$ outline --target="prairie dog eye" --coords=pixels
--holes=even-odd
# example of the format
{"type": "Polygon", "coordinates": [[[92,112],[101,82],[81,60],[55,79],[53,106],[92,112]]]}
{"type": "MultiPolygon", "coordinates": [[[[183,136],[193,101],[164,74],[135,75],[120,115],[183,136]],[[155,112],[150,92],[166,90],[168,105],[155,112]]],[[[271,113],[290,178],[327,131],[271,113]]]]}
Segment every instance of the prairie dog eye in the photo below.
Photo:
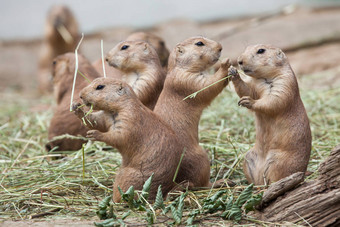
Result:
{"type": "Polygon", "coordinates": [[[194,44],[197,46],[204,46],[206,45],[202,42],[200,41],[194,44]]]}
{"type": "Polygon", "coordinates": [[[57,61],[55,60],[51,63],[54,65],[56,65],[57,61]]]}
{"type": "Polygon", "coordinates": [[[104,85],[98,85],[96,88],[96,90],[101,90],[106,86],[104,85]]]}
{"type": "Polygon", "coordinates": [[[257,53],[257,54],[261,54],[265,52],[265,49],[262,49],[262,48],[258,50],[257,53]]]}
{"type": "Polygon", "coordinates": [[[129,45],[123,45],[121,48],[121,50],[125,50],[129,48],[129,45]]]}

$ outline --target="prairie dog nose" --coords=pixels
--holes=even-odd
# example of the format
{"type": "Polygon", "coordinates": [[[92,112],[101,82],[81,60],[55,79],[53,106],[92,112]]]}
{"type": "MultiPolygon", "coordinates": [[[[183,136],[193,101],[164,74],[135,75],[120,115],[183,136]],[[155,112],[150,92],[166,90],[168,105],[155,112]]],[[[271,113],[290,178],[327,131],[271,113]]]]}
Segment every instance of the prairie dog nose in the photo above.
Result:
{"type": "Polygon", "coordinates": [[[244,62],[243,61],[242,55],[241,57],[240,55],[237,59],[237,61],[239,65],[243,65],[244,62]]]}

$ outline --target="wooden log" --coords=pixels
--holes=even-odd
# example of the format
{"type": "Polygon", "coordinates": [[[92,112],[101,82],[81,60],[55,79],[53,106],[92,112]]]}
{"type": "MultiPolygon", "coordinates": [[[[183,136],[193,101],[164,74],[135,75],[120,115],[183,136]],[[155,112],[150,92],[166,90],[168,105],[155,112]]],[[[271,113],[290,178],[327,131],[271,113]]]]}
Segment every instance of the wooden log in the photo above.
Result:
{"type": "Polygon", "coordinates": [[[309,182],[305,182],[292,190],[285,193],[283,192],[288,188],[287,185],[294,187],[301,177],[301,174],[295,174],[273,184],[269,187],[261,205],[259,213],[262,220],[274,222],[282,222],[286,221],[302,225],[319,226],[340,226],[340,145],[338,145],[331,153],[329,157],[324,162],[320,164],[318,171],[320,174],[317,179],[309,182]],[[283,187],[283,191],[279,189],[283,187]]]}

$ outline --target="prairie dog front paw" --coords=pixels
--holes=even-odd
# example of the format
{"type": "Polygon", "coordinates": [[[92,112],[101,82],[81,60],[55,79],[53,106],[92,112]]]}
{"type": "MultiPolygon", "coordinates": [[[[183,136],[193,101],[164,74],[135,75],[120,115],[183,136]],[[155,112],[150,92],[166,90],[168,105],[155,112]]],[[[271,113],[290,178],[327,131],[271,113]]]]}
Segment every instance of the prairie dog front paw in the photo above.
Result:
{"type": "Polygon", "coordinates": [[[255,102],[255,100],[248,96],[245,96],[243,97],[239,100],[238,105],[241,106],[245,107],[249,109],[253,109],[252,108],[255,102]]]}

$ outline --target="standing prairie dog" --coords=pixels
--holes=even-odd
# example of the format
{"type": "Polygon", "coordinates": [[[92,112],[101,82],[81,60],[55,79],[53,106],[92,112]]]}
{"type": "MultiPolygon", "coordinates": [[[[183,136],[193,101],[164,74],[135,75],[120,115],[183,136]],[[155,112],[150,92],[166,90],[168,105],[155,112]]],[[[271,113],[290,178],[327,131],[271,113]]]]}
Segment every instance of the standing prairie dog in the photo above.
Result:
{"type": "Polygon", "coordinates": [[[202,149],[199,145],[198,134],[198,125],[202,112],[223,89],[228,84],[227,80],[218,83],[197,94],[195,98],[184,99],[189,95],[227,76],[229,65],[229,60],[222,62],[218,71],[210,76],[207,70],[217,62],[221,53],[222,47],[218,42],[201,37],[192,37],[182,42],[175,47],[171,53],[169,59],[168,71],[162,92],[155,107],[154,112],[158,115],[173,128],[186,151],[179,170],[177,178],[177,182],[189,182],[189,187],[205,187],[210,186],[209,177],[210,179],[210,164],[207,152],[202,149]]]}
{"type": "MultiPolygon", "coordinates": [[[[89,114],[86,118],[87,124],[92,130],[88,131],[87,136],[96,140],[104,142],[114,147],[116,147],[122,156],[122,166],[116,177],[113,189],[113,198],[114,202],[120,202],[121,197],[118,189],[118,185],[124,192],[131,186],[138,190],[142,190],[144,182],[154,173],[149,196],[149,200],[154,200],[157,192],[158,186],[162,185],[163,197],[175,186],[173,179],[180,157],[182,148],[178,142],[174,131],[155,114],[141,103],[130,86],[124,82],[110,78],[98,78],[80,92],[80,97],[86,105],[93,105],[93,109],[101,111],[89,114]]],[[[74,105],[75,114],[80,118],[84,117],[84,112],[79,103],[74,105]]]]}
{"type": "MultiPolygon", "coordinates": [[[[156,51],[160,60],[161,65],[165,71],[167,67],[168,63],[169,51],[166,46],[165,41],[160,37],[151,33],[147,32],[135,32],[128,36],[126,40],[124,41],[144,41],[149,43],[156,51]]],[[[104,65],[107,76],[110,77],[120,79],[122,75],[121,75],[120,71],[114,68],[115,67],[110,67],[108,63],[104,61],[104,65]]],[[[93,63],[94,66],[98,72],[103,73],[103,70],[102,59],[99,59],[93,63]]]]}
{"type": "Polygon", "coordinates": [[[119,69],[122,75],[121,79],[129,84],[143,104],[152,110],[153,109],[162,90],[166,74],[162,68],[157,54],[154,48],[149,43],[142,41],[126,41],[118,44],[107,54],[106,59],[109,65],[119,69]]]}
{"type": "Polygon", "coordinates": [[[51,8],[48,14],[45,26],[45,32],[40,54],[39,59],[38,74],[39,90],[41,93],[48,92],[52,92],[51,67],[53,59],[59,55],[69,52],[74,51],[75,48],[79,39],[78,25],[76,20],[69,8],[63,5],[59,5],[51,8]]]}
{"type": "MultiPolygon", "coordinates": [[[[75,63],[75,55],[72,53],[67,53],[56,57],[53,61],[52,73],[53,79],[53,84],[55,100],[57,105],[54,109],[53,117],[52,117],[48,131],[48,139],[50,140],[45,146],[48,151],[54,150],[61,151],[68,151],[79,150],[86,141],[81,139],[68,139],[66,138],[54,140],[54,137],[69,134],[75,136],[85,136],[88,130],[74,114],[70,112],[70,104],[73,81],[74,77],[75,63]]],[[[89,62],[83,55],[78,55],[78,70],[82,73],[87,76],[90,81],[100,76],[98,73],[89,62]]],[[[80,91],[90,83],[78,74],[75,86],[75,94],[79,94],[80,91]]],[[[75,100],[80,101],[76,96],[75,100]]]]}
{"type": "Polygon", "coordinates": [[[248,46],[245,51],[238,59],[239,66],[250,78],[249,82],[243,81],[235,68],[230,68],[229,74],[233,75],[232,79],[236,92],[240,98],[239,105],[247,108],[255,112],[256,134],[255,146],[246,154],[243,168],[248,181],[257,185],[268,184],[279,180],[296,172],[305,172],[308,164],[311,150],[311,132],[308,118],[304,106],[300,97],[298,85],[296,78],[284,53],[278,48],[268,45],[256,45],[252,46],[248,46]]]}

